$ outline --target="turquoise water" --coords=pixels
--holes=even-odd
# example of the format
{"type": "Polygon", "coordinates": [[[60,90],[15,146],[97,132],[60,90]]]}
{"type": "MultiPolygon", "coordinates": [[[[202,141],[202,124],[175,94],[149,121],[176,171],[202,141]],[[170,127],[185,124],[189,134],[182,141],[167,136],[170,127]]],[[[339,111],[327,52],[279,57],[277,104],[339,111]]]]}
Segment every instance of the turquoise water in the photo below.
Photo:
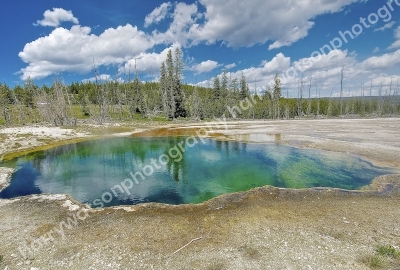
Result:
{"type": "Polygon", "coordinates": [[[301,149],[275,144],[258,144],[211,140],[191,137],[165,137],[161,138],[112,138],[61,146],[27,155],[0,165],[16,168],[11,180],[10,186],[0,193],[0,198],[10,198],[34,194],[48,193],[53,194],[68,194],[78,201],[89,204],[93,207],[99,207],[121,205],[131,205],[148,202],[157,202],[171,204],[199,203],[222,194],[248,190],[252,188],[268,185],[289,188],[332,187],[347,189],[357,189],[368,184],[379,175],[394,173],[393,169],[377,167],[368,162],[354,156],[317,150],[301,149]]]}

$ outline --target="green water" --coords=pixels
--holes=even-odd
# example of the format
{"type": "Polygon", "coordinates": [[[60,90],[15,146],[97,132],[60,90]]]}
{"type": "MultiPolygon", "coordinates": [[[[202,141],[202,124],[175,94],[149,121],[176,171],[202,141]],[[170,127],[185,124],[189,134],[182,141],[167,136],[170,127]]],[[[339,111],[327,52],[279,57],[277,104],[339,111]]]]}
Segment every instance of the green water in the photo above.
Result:
{"type": "Polygon", "coordinates": [[[162,138],[116,138],[91,141],[57,147],[24,156],[0,165],[13,167],[18,170],[13,174],[10,186],[0,193],[0,198],[11,198],[25,195],[46,193],[55,194],[68,194],[78,201],[97,207],[120,205],[130,205],[147,202],[156,202],[174,204],[199,203],[222,194],[248,190],[252,188],[268,185],[289,188],[332,187],[347,189],[357,189],[368,184],[379,175],[394,173],[392,169],[376,167],[360,158],[348,155],[316,150],[306,150],[275,144],[257,144],[234,142],[224,142],[207,139],[174,137],[162,138]]]}

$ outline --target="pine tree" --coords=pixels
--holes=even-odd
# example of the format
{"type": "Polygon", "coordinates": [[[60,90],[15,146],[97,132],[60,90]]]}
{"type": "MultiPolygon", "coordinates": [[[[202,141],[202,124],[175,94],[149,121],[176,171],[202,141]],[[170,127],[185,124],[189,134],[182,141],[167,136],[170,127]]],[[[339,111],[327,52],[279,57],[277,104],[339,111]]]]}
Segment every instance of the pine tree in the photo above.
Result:
{"type": "Polygon", "coordinates": [[[170,114],[170,105],[169,92],[167,74],[165,62],[162,62],[160,70],[160,80],[159,85],[161,94],[162,106],[165,117],[167,117],[168,118],[170,114]]]}
{"type": "Polygon", "coordinates": [[[250,96],[250,94],[249,89],[247,84],[245,75],[242,72],[242,75],[240,85],[240,99],[245,99],[250,96]]]}
{"type": "Polygon", "coordinates": [[[182,88],[182,81],[181,81],[183,76],[184,64],[181,50],[177,47],[175,51],[174,72],[174,87],[173,91],[174,105],[175,110],[174,113],[174,118],[181,117],[186,117],[186,112],[184,108],[184,100],[182,88]]]}
{"type": "Polygon", "coordinates": [[[168,52],[166,62],[161,64],[160,75],[160,88],[162,96],[163,108],[167,118],[172,119],[179,117],[186,117],[186,112],[184,106],[184,97],[182,87],[182,81],[184,66],[184,64],[181,50],[178,47],[175,51],[175,56],[173,56],[171,48],[168,52]]]}
{"type": "Polygon", "coordinates": [[[272,95],[271,92],[272,92],[270,87],[268,87],[268,89],[264,92],[263,96],[263,100],[270,100],[272,99],[272,95]]]}
{"type": "Polygon", "coordinates": [[[228,80],[227,71],[225,67],[222,74],[221,85],[221,95],[226,101],[226,99],[228,95],[228,80]]]}
{"type": "Polygon", "coordinates": [[[234,105],[239,98],[238,82],[236,78],[232,80],[229,85],[228,101],[228,105],[234,105]]]}
{"type": "Polygon", "coordinates": [[[132,105],[133,113],[142,113],[142,102],[143,100],[141,88],[142,86],[140,81],[139,80],[138,75],[137,73],[133,82],[133,103],[132,105]]]}
{"type": "Polygon", "coordinates": [[[166,64],[166,84],[168,103],[169,107],[168,112],[168,118],[172,119],[174,118],[176,109],[175,108],[174,85],[174,65],[172,53],[172,50],[169,50],[167,55],[166,64]]]}
{"type": "Polygon", "coordinates": [[[7,125],[11,124],[11,120],[9,110],[9,105],[12,104],[12,100],[11,91],[6,84],[3,86],[0,82],[0,114],[3,117],[4,121],[7,125]]]}
{"type": "Polygon", "coordinates": [[[273,95],[272,95],[274,107],[274,119],[276,116],[279,120],[280,114],[280,107],[281,89],[281,85],[280,80],[278,76],[278,74],[276,74],[274,80],[273,95]]]}
{"type": "Polygon", "coordinates": [[[38,87],[35,85],[33,80],[29,77],[28,77],[24,84],[24,91],[23,95],[22,100],[25,106],[33,108],[35,107],[34,102],[34,98],[36,91],[38,87]]]}
{"type": "Polygon", "coordinates": [[[220,99],[221,95],[221,88],[220,81],[218,76],[217,75],[214,79],[213,87],[214,95],[214,100],[217,101],[220,99]]]}

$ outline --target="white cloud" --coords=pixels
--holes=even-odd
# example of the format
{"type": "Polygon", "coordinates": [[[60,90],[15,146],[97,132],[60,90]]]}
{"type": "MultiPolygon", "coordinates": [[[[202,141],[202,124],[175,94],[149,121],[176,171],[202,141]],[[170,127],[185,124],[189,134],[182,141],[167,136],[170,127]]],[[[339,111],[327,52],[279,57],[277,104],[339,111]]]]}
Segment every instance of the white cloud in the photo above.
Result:
{"type": "Polygon", "coordinates": [[[263,61],[262,64],[263,65],[262,70],[265,73],[272,73],[282,71],[290,67],[290,57],[285,57],[282,53],[278,53],[271,61],[263,61]]]}
{"type": "Polygon", "coordinates": [[[392,28],[395,23],[397,22],[394,21],[392,21],[379,28],[374,29],[374,32],[379,31],[384,31],[384,30],[392,28]]]}
{"type": "Polygon", "coordinates": [[[33,79],[40,79],[55,73],[64,71],[77,72],[89,72],[93,67],[93,60],[98,65],[121,64],[153,47],[154,43],[149,36],[135,27],[128,24],[126,25],[108,29],[98,36],[90,33],[92,28],[75,25],[70,30],[61,27],[54,29],[48,36],[42,37],[30,43],[26,44],[19,56],[24,62],[28,63],[27,67],[20,70],[21,75],[21,79],[25,80],[29,76],[33,79]]]}
{"type": "Polygon", "coordinates": [[[190,28],[194,26],[196,21],[199,17],[198,8],[196,4],[187,5],[186,3],[177,3],[175,7],[173,14],[172,13],[173,20],[169,28],[165,33],[161,33],[156,30],[153,34],[156,43],[173,43],[177,42],[181,44],[186,46],[191,38],[189,32],[190,32],[190,28]]]}
{"type": "Polygon", "coordinates": [[[375,47],[377,48],[374,48],[373,53],[376,53],[380,51],[379,47],[375,47]]]}
{"type": "Polygon", "coordinates": [[[153,73],[153,76],[158,75],[161,64],[166,60],[168,52],[171,48],[172,51],[181,46],[178,44],[173,44],[173,45],[165,49],[160,53],[139,53],[136,57],[129,60],[119,70],[120,73],[129,74],[133,74],[135,70],[135,65],[137,71],[144,72],[153,73]]]}
{"type": "Polygon", "coordinates": [[[204,0],[198,0],[206,9],[205,14],[201,14],[205,19],[205,23],[201,24],[196,20],[192,22],[190,28],[186,31],[187,39],[194,45],[204,41],[208,43],[214,43],[217,41],[223,41],[229,46],[236,47],[249,46],[270,41],[274,41],[268,48],[273,49],[284,46],[288,46],[308,35],[308,31],[315,24],[311,20],[318,15],[326,13],[332,13],[340,11],[347,5],[361,0],[338,0],[334,1],[320,0],[305,0],[301,1],[281,0],[273,0],[269,1],[261,0],[246,1],[236,0],[226,1],[204,0]]]}
{"type": "Polygon", "coordinates": [[[361,70],[378,70],[387,69],[396,65],[400,64],[400,50],[398,50],[392,53],[388,53],[381,56],[373,56],[365,60],[357,65],[357,67],[361,70]]]}
{"type": "Polygon", "coordinates": [[[168,12],[171,7],[171,3],[169,2],[161,4],[159,7],[156,8],[149,14],[145,17],[145,22],[144,26],[147,27],[151,25],[151,24],[158,23],[166,18],[168,12]]]}
{"type": "Polygon", "coordinates": [[[61,22],[71,22],[75,24],[79,24],[79,22],[77,18],[73,16],[72,11],[68,11],[61,8],[53,8],[53,10],[46,10],[43,15],[44,15],[44,19],[42,20],[38,20],[34,25],[48,26],[53,27],[57,27],[59,26],[61,22]]]}
{"type": "Polygon", "coordinates": [[[348,66],[353,66],[356,62],[354,55],[351,55],[347,50],[341,51],[343,50],[333,50],[326,54],[322,54],[317,62],[317,57],[311,58],[313,57],[304,58],[294,62],[293,65],[295,67],[301,72],[317,72],[321,70],[333,69],[337,67],[348,66]],[[310,62],[311,64],[306,64],[310,62]]]}
{"type": "Polygon", "coordinates": [[[237,64],[233,63],[231,64],[225,65],[226,70],[227,69],[231,69],[237,66],[235,65],[237,64]]]}
{"type": "MultiPolygon", "coordinates": [[[[374,87],[388,86],[392,85],[392,92],[395,87],[396,84],[398,87],[400,80],[400,76],[398,75],[390,75],[383,73],[379,73],[381,74],[372,74],[370,77],[371,81],[369,85],[368,82],[365,86],[367,89],[371,84],[373,88],[374,87]]],[[[378,91],[375,92],[378,93],[378,91]]]]}
{"type": "Polygon", "coordinates": [[[400,48],[400,25],[395,31],[395,35],[396,41],[392,44],[389,46],[389,49],[395,49],[400,48]]]}
{"type": "MultiPolygon", "coordinates": [[[[25,45],[19,56],[28,66],[20,70],[21,78],[25,79],[29,76],[35,80],[60,72],[89,72],[95,63],[97,66],[117,64],[120,72],[134,69],[135,59],[137,70],[158,73],[161,62],[165,60],[168,48],[158,53],[148,51],[160,44],[174,48],[178,46],[190,46],[202,43],[211,44],[217,41],[232,47],[238,47],[270,42],[269,49],[290,45],[308,35],[308,31],[314,24],[313,19],[320,14],[338,12],[353,2],[360,2],[364,0],[304,0],[300,1],[284,0],[256,0],[245,2],[237,0],[224,1],[200,0],[192,4],[167,2],[158,7],[145,17],[145,27],[169,17],[173,18],[167,32],[161,33],[156,30],[151,33],[146,33],[129,24],[115,28],[109,28],[99,35],[92,34],[90,27],[75,25],[68,29],[58,27],[49,34],[25,45]],[[200,13],[200,4],[206,9],[200,13]]],[[[345,66],[347,76],[353,77],[370,74],[378,69],[386,69],[385,63],[390,67],[397,63],[392,57],[399,57],[396,53],[368,59],[358,64],[354,53],[337,50],[322,56],[320,61],[298,72],[300,77],[300,73],[313,74],[316,81],[326,80],[327,84],[337,82],[337,77],[340,72],[340,67],[345,66]]],[[[275,57],[263,62],[260,67],[241,70],[231,74],[239,79],[243,71],[251,82],[255,81],[266,86],[276,73],[281,73],[293,66],[299,66],[304,61],[313,61],[311,57],[293,61],[282,53],[277,53],[275,57]]],[[[78,20],[73,16],[72,12],[60,9],[44,12],[44,19],[37,24],[57,27],[63,21],[70,21],[77,24],[78,20]]],[[[190,68],[197,74],[211,71],[223,65],[209,59],[190,68]]],[[[400,26],[395,33],[396,41],[388,48],[395,49],[400,48],[400,26]]],[[[288,87],[296,87],[299,78],[285,81],[288,87]]],[[[228,69],[235,68],[236,63],[224,66],[228,69]]],[[[389,23],[383,27],[389,28],[389,23]]]]}
{"type": "Polygon", "coordinates": [[[209,72],[217,68],[217,67],[221,66],[218,62],[210,60],[206,60],[208,61],[204,61],[199,64],[196,65],[192,67],[191,66],[191,70],[195,71],[196,74],[199,74],[209,72]]]}

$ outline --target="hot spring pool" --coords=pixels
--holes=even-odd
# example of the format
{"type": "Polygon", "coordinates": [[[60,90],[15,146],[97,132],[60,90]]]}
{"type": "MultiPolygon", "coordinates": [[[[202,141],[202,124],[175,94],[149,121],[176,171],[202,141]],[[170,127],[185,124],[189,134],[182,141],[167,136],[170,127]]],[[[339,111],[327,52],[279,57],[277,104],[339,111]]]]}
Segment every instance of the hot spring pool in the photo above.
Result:
{"type": "Polygon", "coordinates": [[[381,175],[395,173],[394,169],[377,167],[366,161],[354,156],[318,150],[302,149],[276,144],[260,144],[213,140],[190,137],[158,137],[154,138],[115,138],[96,140],[56,147],[48,150],[36,152],[10,161],[1,163],[0,166],[16,168],[9,186],[0,193],[0,198],[11,198],[28,195],[45,193],[56,194],[68,194],[79,202],[89,204],[93,207],[104,207],[120,205],[131,205],[148,202],[156,202],[174,204],[200,203],[222,194],[248,190],[252,188],[268,185],[287,188],[332,187],[346,189],[356,189],[369,184],[376,177],[381,175]]]}

